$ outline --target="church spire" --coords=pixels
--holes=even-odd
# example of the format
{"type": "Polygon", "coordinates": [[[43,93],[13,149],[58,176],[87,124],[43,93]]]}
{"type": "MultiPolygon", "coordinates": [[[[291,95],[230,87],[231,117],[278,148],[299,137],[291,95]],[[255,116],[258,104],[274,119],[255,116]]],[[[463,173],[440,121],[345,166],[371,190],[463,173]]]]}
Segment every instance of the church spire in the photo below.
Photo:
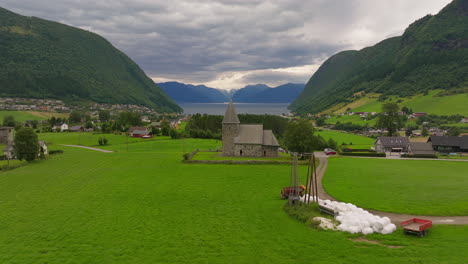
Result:
{"type": "Polygon", "coordinates": [[[226,110],[222,123],[225,124],[229,123],[234,124],[239,124],[240,122],[237,115],[236,110],[232,101],[232,97],[231,99],[226,110]]]}

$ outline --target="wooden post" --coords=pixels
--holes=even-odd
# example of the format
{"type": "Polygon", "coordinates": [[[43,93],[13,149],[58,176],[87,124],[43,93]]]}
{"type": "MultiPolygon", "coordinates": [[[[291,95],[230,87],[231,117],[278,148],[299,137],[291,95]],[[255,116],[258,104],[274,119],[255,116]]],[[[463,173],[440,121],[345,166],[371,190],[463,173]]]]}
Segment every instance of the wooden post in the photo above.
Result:
{"type": "Polygon", "coordinates": [[[318,193],[317,178],[316,170],[315,155],[313,155],[314,172],[314,176],[315,192],[316,197],[315,200],[318,205],[318,193]]]}
{"type": "Polygon", "coordinates": [[[308,204],[309,197],[310,181],[309,177],[310,169],[310,161],[307,169],[306,180],[306,190],[304,195],[308,195],[304,197],[304,203],[307,204],[308,204]]]}

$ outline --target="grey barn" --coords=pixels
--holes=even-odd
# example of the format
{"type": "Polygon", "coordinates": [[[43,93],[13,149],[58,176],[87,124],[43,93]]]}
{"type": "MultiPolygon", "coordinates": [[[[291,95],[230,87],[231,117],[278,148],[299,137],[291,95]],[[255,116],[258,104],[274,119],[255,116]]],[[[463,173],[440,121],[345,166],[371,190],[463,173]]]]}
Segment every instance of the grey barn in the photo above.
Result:
{"type": "Polygon", "coordinates": [[[225,115],[222,122],[222,132],[223,154],[225,156],[265,157],[277,157],[278,153],[279,143],[271,130],[264,130],[262,124],[240,124],[234,105],[233,105],[232,100],[228,105],[225,115]]]}

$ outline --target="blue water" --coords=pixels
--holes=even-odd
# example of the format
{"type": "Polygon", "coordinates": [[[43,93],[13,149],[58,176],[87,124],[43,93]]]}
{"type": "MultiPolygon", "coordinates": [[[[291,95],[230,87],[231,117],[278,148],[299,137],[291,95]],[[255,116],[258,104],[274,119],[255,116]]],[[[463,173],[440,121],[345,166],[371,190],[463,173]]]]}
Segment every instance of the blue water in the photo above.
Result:
{"type": "MultiPolygon", "coordinates": [[[[281,115],[291,113],[287,108],[288,104],[282,103],[234,103],[237,113],[260,114],[281,115]]],[[[224,115],[228,103],[178,103],[184,110],[184,114],[196,114],[194,113],[217,115],[224,115]]]]}

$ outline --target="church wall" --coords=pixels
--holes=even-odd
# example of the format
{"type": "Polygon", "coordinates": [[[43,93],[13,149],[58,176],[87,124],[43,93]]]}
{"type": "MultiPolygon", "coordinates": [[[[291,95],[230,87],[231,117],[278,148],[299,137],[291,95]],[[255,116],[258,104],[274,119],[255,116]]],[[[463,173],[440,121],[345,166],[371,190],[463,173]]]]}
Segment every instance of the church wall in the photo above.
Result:
{"type": "Polygon", "coordinates": [[[234,156],[234,138],[238,135],[239,131],[239,124],[223,124],[222,127],[222,134],[223,154],[225,156],[234,156]]]}
{"type": "Polygon", "coordinates": [[[263,150],[262,145],[246,144],[236,144],[235,147],[235,151],[234,156],[253,157],[262,157],[263,155],[263,150]],[[242,150],[242,154],[241,152],[242,150]]]}
{"type": "Polygon", "coordinates": [[[274,146],[263,146],[263,150],[262,153],[264,153],[265,157],[278,157],[278,147],[274,146]]]}

